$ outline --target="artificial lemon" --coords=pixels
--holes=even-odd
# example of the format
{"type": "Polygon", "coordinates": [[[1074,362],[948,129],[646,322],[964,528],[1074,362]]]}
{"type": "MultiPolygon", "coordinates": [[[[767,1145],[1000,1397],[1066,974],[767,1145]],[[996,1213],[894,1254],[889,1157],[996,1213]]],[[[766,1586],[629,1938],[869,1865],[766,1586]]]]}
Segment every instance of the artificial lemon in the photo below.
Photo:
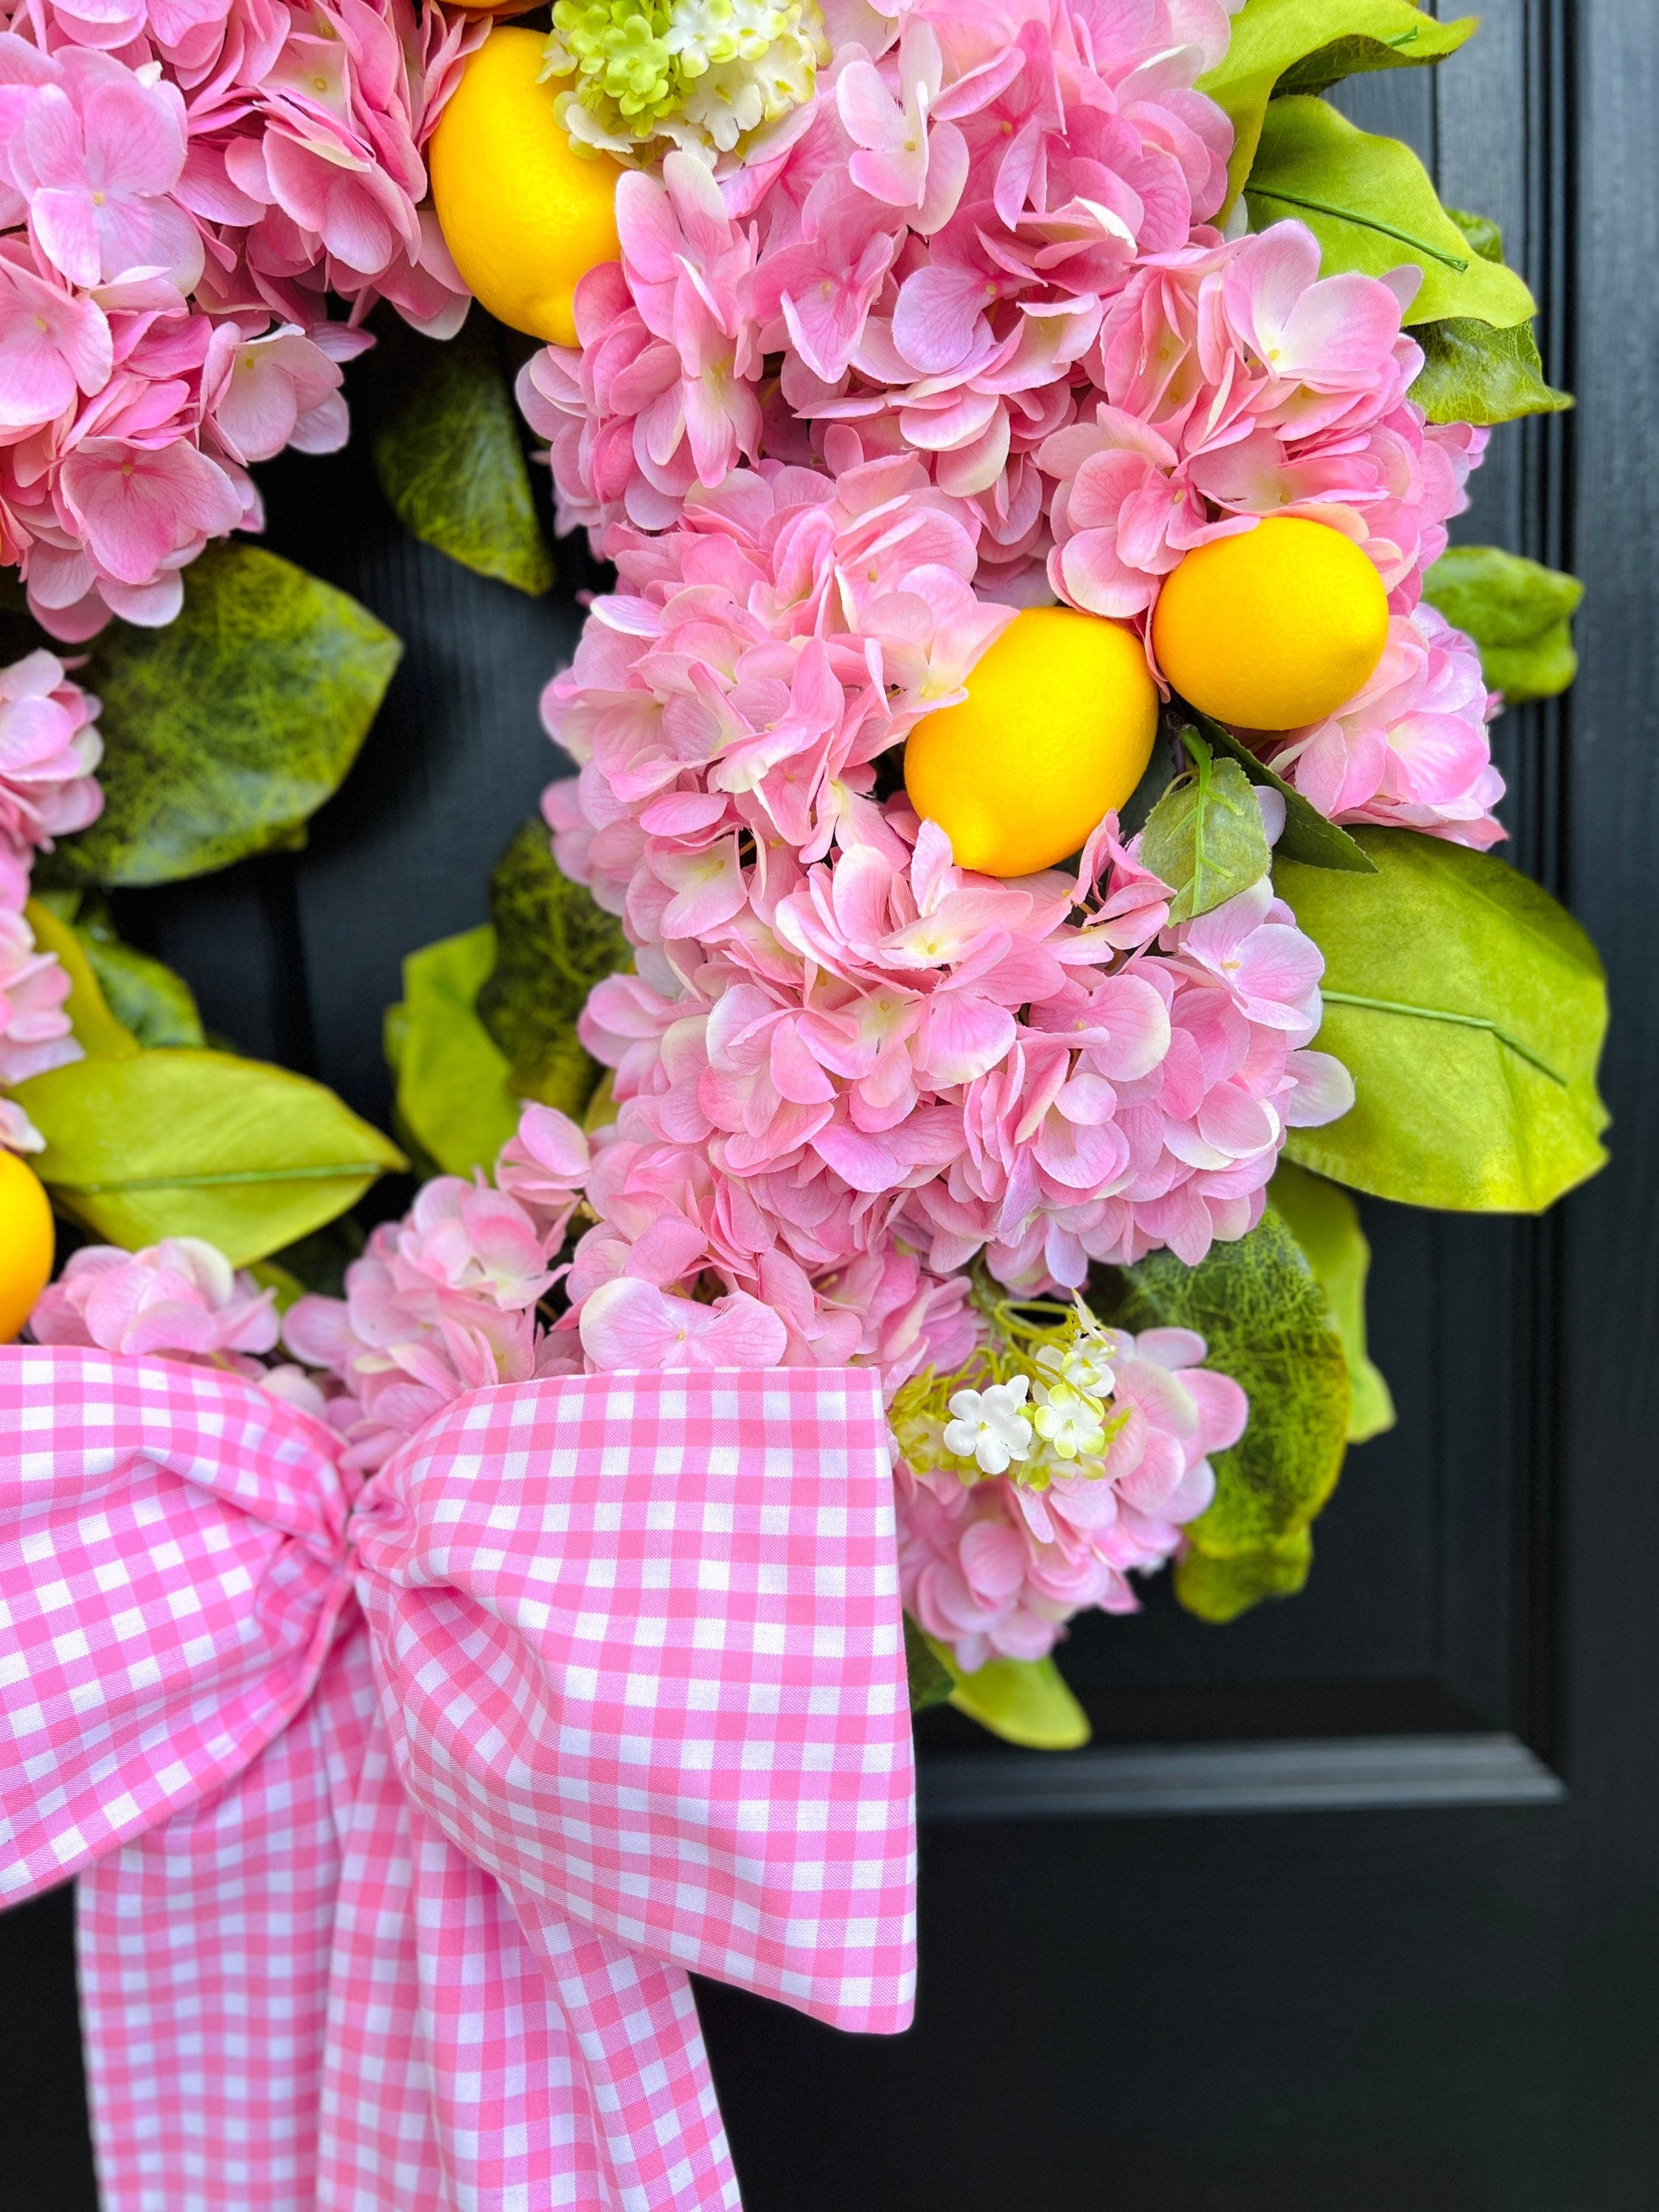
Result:
{"type": "Polygon", "coordinates": [[[1322,720],[1356,693],[1375,670],[1388,638],[1387,592],[1374,565],[1353,542],[1329,526],[1299,518],[1271,517],[1247,532],[1209,542],[1188,553],[1164,582],[1152,617],[1152,641],[1158,665],[1175,690],[1194,706],[1221,721],[1258,730],[1287,730],[1322,720]]]}
{"type": "Polygon", "coordinates": [[[21,1329],[41,1290],[50,1279],[54,1253],[54,1234],[50,1205],[39,1179],[17,1155],[0,1148],[0,1343],[11,1341],[21,1329]]]}
{"type": "Polygon", "coordinates": [[[620,255],[613,200],[622,170],[609,156],[577,155],[555,113],[556,87],[538,81],[544,40],[532,30],[495,27],[470,59],[430,142],[429,162],[434,204],[445,240],[463,279],[490,314],[517,330],[567,346],[578,343],[572,304],[575,286],[588,270],[620,255]]]}
{"type": "Polygon", "coordinates": [[[1155,736],[1159,702],[1142,647],[1132,632],[1105,618],[1058,606],[1024,610],[973,669],[965,702],[927,715],[907,741],[906,787],[916,811],[946,831],[959,865],[994,876],[1013,877],[1042,870],[1079,849],[1106,812],[1126,801],[1147,767],[1155,736]]]}

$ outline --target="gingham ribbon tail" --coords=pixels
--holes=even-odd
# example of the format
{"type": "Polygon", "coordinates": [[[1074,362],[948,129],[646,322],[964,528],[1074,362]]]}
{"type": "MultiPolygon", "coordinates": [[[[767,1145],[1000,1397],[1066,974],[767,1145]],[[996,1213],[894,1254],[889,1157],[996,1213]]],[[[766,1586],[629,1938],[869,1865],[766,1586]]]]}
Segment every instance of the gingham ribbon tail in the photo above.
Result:
{"type": "Polygon", "coordinates": [[[79,1946],[96,2148],[105,2212],[696,2212],[738,2202],[685,1970],[716,1976],[845,2027],[892,2033],[908,2024],[914,1974],[914,1790],[884,1422],[875,1376],[841,1369],[570,1377],[489,1390],[457,1401],[356,1494],[325,1426],[234,1376],[87,1351],[0,1349],[0,1900],[13,1902],[79,1874],[79,1946]]]}

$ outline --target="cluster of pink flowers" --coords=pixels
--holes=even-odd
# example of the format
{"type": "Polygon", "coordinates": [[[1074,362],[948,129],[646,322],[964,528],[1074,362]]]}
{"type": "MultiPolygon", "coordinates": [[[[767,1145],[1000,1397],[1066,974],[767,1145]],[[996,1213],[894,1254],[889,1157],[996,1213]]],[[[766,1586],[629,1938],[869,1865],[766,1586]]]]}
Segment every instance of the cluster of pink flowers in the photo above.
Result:
{"type": "MultiPolygon", "coordinates": [[[[0,672],[0,1090],[80,1057],[64,1006],[70,983],[57,958],[39,950],[25,913],[34,854],[52,848],[55,837],[85,828],[100,811],[103,796],[94,775],[102,749],[94,722],[99,703],[67,677],[62,664],[49,653],[39,650],[0,672]]],[[[0,1097],[0,1144],[19,1150],[39,1150],[42,1142],[15,1102],[0,1097]]]]}
{"type": "Polygon", "coordinates": [[[1041,1490],[1006,1477],[967,1483],[951,1471],[916,1473],[900,1462],[900,1578],[906,1608],[928,1633],[952,1648],[958,1666],[970,1673],[995,1656],[1036,1660],[1050,1651],[1065,1621],[1085,1607],[1126,1613],[1139,1607],[1128,1574],[1155,1570],[1180,1551],[1183,1528],[1209,1504],[1216,1486],[1207,1455],[1237,1441],[1249,1415],[1245,1394],[1231,1377],[1201,1367],[1205,1340],[1188,1330],[1161,1328],[1140,1334],[1113,1331],[1114,1402],[1123,1420],[1105,1451],[1103,1474],[1061,1473],[1041,1490]]]}
{"type": "Polygon", "coordinates": [[[261,1289],[248,1272],[234,1269],[221,1250],[203,1239],[172,1237],[135,1253],[108,1246],[84,1247],[72,1255],[58,1280],[43,1291],[30,1316],[29,1334],[40,1344],[91,1347],[131,1356],[152,1356],[234,1372],[319,1416],[324,1410],[323,1392],[298,1368],[286,1363],[272,1366],[264,1357],[277,1346],[279,1328],[272,1291],[261,1289]]]}
{"type": "Polygon", "coordinates": [[[358,325],[381,296],[421,328],[445,334],[458,327],[468,301],[428,210],[421,148],[482,25],[399,0],[23,0],[0,14],[0,562],[20,567],[35,617],[58,639],[87,639],[115,613],[138,623],[165,624],[180,605],[180,572],[210,539],[260,525],[260,501],[246,467],[292,444],[308,453],[334,450],[347,434],[339,366],[371,341],[358,325]],[[348,321],[329,320],[330,292],[351,302],[348,321]]]}

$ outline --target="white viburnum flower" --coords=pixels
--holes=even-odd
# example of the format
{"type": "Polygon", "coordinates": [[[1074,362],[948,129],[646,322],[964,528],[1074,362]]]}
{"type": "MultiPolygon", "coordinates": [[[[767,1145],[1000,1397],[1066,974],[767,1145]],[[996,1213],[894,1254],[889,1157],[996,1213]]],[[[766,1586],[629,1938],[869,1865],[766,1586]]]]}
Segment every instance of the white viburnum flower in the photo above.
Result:
{"type": "Polygon", "coordinates": [[[1027,1458],[1032,1438],[1032,1424],[1021,1410],[1028,1394],[1028,1378],[1021,1375],[1012,1382],[989,1385],[983,1392],[966,1388],[951,1395],[948,1407],[954,1418],[944,1429],[944,1441],[948,1449],[962,1458],[972,1458],[984,1474],[1003,1475],[1012,1462],[1027,1458]]]}
{"type": "Polygon", "coordinates": [[[1064,1460],[1100,1456],[1106,1448],[1106,1434],[1097,1402],[1062,1380],[1050,1386],[1038,1385],[1038,1406],[1033,1419],[1037,1434],[1064,1460]]]}
{"type": "Polygon", "coordinates": [[[1065,1348],[1048,1346],[1038,1353],[1037,1364],[1084,1395],[1100,1400],[1109,1397],[1115,1389],[1115,1376],[1110,1360],[1116,1348],[1114,1340],[1104,1334],[1092,1332],[1081,1335],[1065,1348]]]}

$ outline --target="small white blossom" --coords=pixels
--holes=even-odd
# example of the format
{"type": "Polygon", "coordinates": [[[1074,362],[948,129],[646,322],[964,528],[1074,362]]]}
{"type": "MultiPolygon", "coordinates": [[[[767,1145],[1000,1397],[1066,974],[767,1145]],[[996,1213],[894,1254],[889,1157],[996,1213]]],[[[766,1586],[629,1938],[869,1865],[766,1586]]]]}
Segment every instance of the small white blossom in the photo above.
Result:
{"type": "Polygon", "coordinates": [[[1116,1378],[1109,1359],[1116,1348],[1111,1338],[1097,1331],[1083,1334],[1065,1348],[1046,1347],[1037,1354],[1037,1364],[1085,1395],[1103,1401],[1112,1394],[1116,1378]]]}
{"type": "Polygon", "coordinates": [[[983,1474],[996,1475],[1005,1474],[1012,1462],[1027,1458],[1032,1438],[1032,1423],[1020,1410],[1028,1395],[1028,1379],[1021,1375],[1010,1383],[991,1385],[982,1392],[965,1388],[949,1400],[949,1410],[955,1418],[944,1429],[944,1441],[948,1449],[962,1458],[973,1458],[983,1474]]]}
{"type": "Polygon", "coordinates": [[[1062,1460],[1071,1461],[1080,1456],[1098,1457],[1106,1449],[1106,1434],[1098,1402],[1062,1381],[1050,1386],[1038,1385],[1038,1407],[1033,1418],[1036,1432],[1062,1460]]]}

